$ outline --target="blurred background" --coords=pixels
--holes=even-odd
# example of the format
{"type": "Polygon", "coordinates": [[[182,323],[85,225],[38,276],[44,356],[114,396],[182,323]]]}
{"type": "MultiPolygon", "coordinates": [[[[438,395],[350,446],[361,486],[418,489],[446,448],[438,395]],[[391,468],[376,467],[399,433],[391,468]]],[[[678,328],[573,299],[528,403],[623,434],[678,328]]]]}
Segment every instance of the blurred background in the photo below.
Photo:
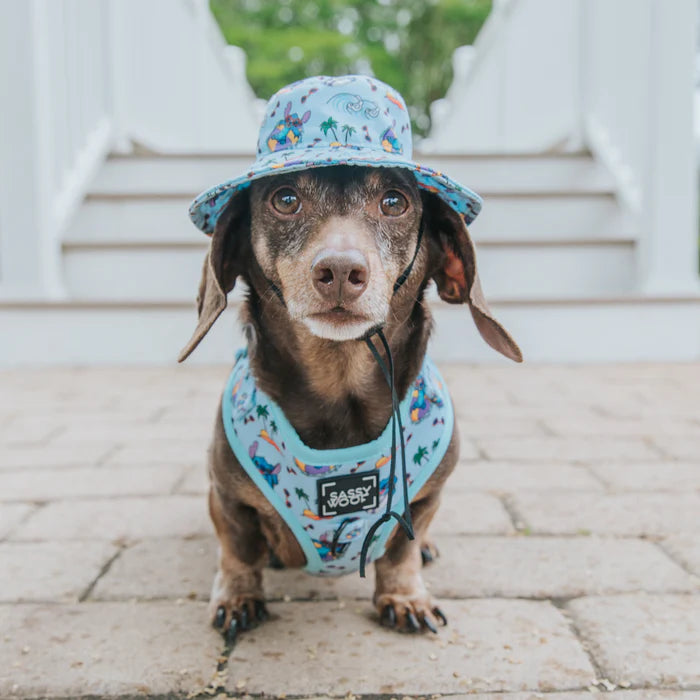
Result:
{"type": "MultiPolygon", "coordinates": [[[[697,132],[694,122],[697,44],[697,0],[430,0],[293,0],[271,3],[260,0],[38,0],[5,2],[0,9],[2,120],[0,153],[0,367],[26,364],[171,363],[191,331],[198,277],[207,242],[187,219],[187,204],[200,190],[243,172],[252,160],[262,106],[270,94],[286,83],[316,73],[368,72],[398,88],[410,105],[418,160],[446,171],[481,194],[486,204],[473,229],[486,296],[531,361],[580,362],[697,359],[700,355],[700,288],[698,283],[697,132]]],[[[442,361],[500,361],[478,338],[464,309],[434,304],[438,322],[432,353],[442,361]]],[[[239,340],[236,321],[239,289],[228,313],[191,359],[195,362],[229,361],[239,340]]]]}

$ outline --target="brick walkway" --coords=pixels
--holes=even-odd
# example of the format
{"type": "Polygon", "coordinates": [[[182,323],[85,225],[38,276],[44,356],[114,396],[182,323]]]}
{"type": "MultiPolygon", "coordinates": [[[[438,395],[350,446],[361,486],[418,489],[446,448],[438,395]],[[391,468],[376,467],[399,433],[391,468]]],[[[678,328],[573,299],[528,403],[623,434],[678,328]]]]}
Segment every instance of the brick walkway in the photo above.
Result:
{"type": "Polygon", "coordinates": [[[546,695],[570,700],[612,690],[620,700],[673,697],[700,699],[700,365],[612,367],[446,367],[463,433],[463,460],[450,482],[433,532],[444,556],[425,573],[451,623],[438,637],[400,635],[377,627],[369,600],[372,585],[353,576],[336,581],[317,580],[295,572],[268,572],[267,585],[273,621],[244,636],[230,654],[205,619],[205,606],[215,562],[215,545],[205,506],[204,454],[226,368],[104,369],[0,372],[0,697],[65,697],[83,694],[184,696],[193,694],[345,696],[349,693],[399,699],[413,695],[506,693],[505,697],[519,700],[546,695]]]}

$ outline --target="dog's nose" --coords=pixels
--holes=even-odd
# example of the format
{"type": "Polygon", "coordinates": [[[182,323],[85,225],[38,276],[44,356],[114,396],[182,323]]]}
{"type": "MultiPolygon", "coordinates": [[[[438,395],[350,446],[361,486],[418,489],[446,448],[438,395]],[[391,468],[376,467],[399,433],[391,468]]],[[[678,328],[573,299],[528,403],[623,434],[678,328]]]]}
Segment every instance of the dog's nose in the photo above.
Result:
{"type": "Polygon", "coordinates": [[[329,301],[336,301],[339,305],[355,301],[366,289],[369,276],[369,266],[365,257],[358,249],[353,249],[340,251],[325,249],[316,256],[311,267],[311,273],[314,286],[322,296],[329,301]]]}

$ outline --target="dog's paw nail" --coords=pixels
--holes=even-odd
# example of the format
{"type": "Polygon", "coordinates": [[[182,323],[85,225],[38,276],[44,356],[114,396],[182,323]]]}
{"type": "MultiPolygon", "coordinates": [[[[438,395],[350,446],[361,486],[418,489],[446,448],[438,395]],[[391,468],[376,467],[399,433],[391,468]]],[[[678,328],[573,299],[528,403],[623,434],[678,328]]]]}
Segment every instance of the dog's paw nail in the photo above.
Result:
{"type": "Polygon", "coordinates": [[[423,565],[425,565],[432,562],[434,558],[432,553],[429,548],[426,547],[421,549],[421,556],[423,565]]]}
{"type": "Polygon", "coordinates": [[[218,629],[222,628],[224,624],[226,616],[226,611],[223,606],[219,606],[216,612],[213,622],[213,626],[218,629]]]}
{"type": "Polygon", "coordinates": [[[255,601],[255,613],[257,620],[261,622],[267,620],[269,616],[265,603],[262,601],[255,601]]]}
{"type": "Polygon", "coordinates": [[[242,607],[241,611],[239,616],[241,629],[245,630],[249,629],[249,617],[248,612],[246,607],[242,607]]]}
{"type": "Polygon", "coordinates": [[[396,614],[393,605],[388,605],[383,608],[380,618],[381,625],[394,628],[396,624],[396,614]]]}
{"type": "Polygon", "coordinates": [[[415,632],[419,630],[420,626],[417,619],[413,613],[409,610],[406,615],[406,620],[407,628],[409,632],[415,632]]]}
{"type": "Polygon", "coordinates": [[[423,623],[432,633],[436,634],[438,633],[438,629],[437,628],[430,618],[427,615],[423,617],[423,623]]]}
{"type": "Polygon", "coordinates": [[[439,607],[435,607],[432,611],[435,616],[442,622],[443,626],[447,626],[447,619],[446,617],[439,607]]]}
{"type": "Polygon", "coordinates": [[[238,623],[236,619],[232,618],[226,633],[226,644],[232,645],[235,643],[238,632],[238,623]]]}

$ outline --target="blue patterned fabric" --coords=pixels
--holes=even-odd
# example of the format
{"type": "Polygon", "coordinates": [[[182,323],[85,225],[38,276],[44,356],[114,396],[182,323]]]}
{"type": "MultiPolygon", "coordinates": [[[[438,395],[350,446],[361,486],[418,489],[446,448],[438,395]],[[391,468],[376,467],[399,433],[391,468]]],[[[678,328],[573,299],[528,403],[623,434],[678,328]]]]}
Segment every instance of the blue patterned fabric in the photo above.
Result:
{"type": "Polygon", "coordinates": [[[401,95],[383,82],[364,75],[348,75],[338,77],[318,76],[299,81],[281,89],[269,100],[259,134],[256,160],[248,172],[205,191],[195,199],[190,208],[191,219],[199,229],[208,234],[213,232],[218,217],[235,192],[245,188],[254,180],[275,174],[338,165],[406,168],[413,172],[419,187],[436,194],[461,215],[468,225],[480,211],[482,202],[479,196],[442,173],[412,161],[411,127],[407,108],[401,95]]]}
{"type": "MultiPolygon", "coordinates": [[[[369,527],[383,515],[388,492],[391,448],[391,424],[387,425],[381,436],[367,444],[332,450],[315,450],[304,444],[278,405],[258,387],[251,370],[246,350],[240,350],[223,395],[222,409],[225,432],[238,461],[292,530],[306,556],[308,573],[330,576],[347,574],[358,570],[362,544],[369,527]],[[347,514],[321,517],[317,494],[317,479],[374,473],[378,475],[379,495],[376,507],[347,514]],[[332,544],[336,532],[340,533],[335,549],[332,544]]],[[[454,421],[453,407],[445,384],[434,364],[426,358],[419,374],[400,405],[406,447],[409,500],[415,497],[442,460],[451,439],[454,421]]],[[[396,523],[390,521],[379,528],[369,549],[368,561],[377,560],[382,554],[396,523]]],[[[403,496],[402,480],[397,472],[394,495],[395,508],[400,508],[403,496]]]]}

